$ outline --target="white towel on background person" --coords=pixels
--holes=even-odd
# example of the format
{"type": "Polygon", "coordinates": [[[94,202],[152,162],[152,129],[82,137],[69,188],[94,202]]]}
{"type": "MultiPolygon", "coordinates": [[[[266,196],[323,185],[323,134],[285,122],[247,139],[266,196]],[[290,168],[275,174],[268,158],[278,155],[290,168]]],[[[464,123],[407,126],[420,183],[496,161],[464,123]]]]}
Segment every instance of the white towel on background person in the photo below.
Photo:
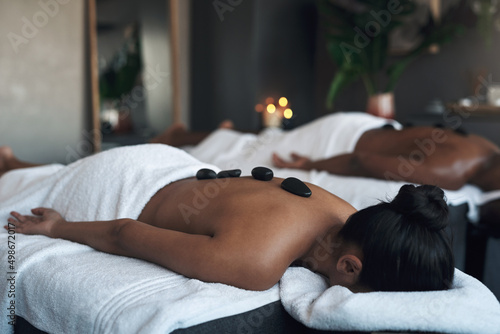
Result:
{"type": "Polygon", "coordinates": [[[283,306],[294,318],[309,327],[322,330],[361,331],[420,331],[445,333],[500,334],[500,304],[493,294],[478,280],[456,269],[452,288],[445,291],[413,292],[386,292],[352,293],[349,289],[339,286],[329,287],[323,278],[303,268],[289,268],[280,281],[280,295],[283,306]]]}
{"type": "Polygon", "coordinates": [[[199,160],[214,164],[223,169],[241,168],[244,175],[249,175],[252,168],[257,165],[269,167],[273,167],[271,157],[273,152],[278,152],[281,156],[286,157],[293,152],[307,156],[313,160],[328,158],[334,155],[352,152],[362,134],[371,129],[380,128],[386,124],[391,124],[396,128],[402,128],[398,122],[373,116],[363,112],[338,112],[320,118],[290,131],[272,128],[265,130],[258,135],[250,134],[244,134],[228,129],[218,129],[198,145],[194,147],[187,148],[187,151],[199,160]]]}
{"type": "MultiPolygon", "coordinates": [[[[263,292],[248,291],[222,284],[207,283],[188,278],[156,265],[140,260],[99,252],[87,246],[65,240],[48,238],[44,236],[15,234],[15,260],[9,268],[6,256],[2,257],[0,268],[3,273],[14,272],[13,290],[4,276],[0,284],[2,318],[0,326],[0,333],[11,333],[13,329],[7,316],[9,306],[15,301],[15,312],[40,330],[54,333],[167,333],[173,330],[248,311],[278,300],[279,296],[278,286],[263,292]]],[[[68,166],[54,165],[17,170],[7,173],[0,178],[0,221],[6,223],[10,210],[28,214],[31,208],[41,206],[50,207],[62,213],[68,221],[108,220],[126,217],[136,219],[148,201],[159,189],[176,180],[194,176],[200,168],[217,168],[197,160],[180,150],[159,143],[114,149],[80,160],[68,166]]],[[[7,231],[0,229],[0,254],[8,254],[7,231]]]]}

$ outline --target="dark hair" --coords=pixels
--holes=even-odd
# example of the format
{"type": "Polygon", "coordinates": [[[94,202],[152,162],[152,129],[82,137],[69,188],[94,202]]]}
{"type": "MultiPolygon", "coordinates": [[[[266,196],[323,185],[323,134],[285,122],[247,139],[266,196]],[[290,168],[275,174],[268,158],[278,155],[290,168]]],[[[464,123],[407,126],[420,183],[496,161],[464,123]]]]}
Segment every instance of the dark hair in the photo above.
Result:
{"type": "Polygon", "coordinates": [[[359,279],[359,283],[376,291],[419,291],[442,290],[450,288],[453,279],[454,269],[454,258],[449,239],[445,229],[448,224],[448,207],[444,199],[444,192],[438,187],[426,185],[416,187],[412,185],[403,185],[391,203],[384,202],[359,211],[350,217],[339,233],[344,242],[351,242],[361,247],[363,254],[363,265],[359,279]]]}

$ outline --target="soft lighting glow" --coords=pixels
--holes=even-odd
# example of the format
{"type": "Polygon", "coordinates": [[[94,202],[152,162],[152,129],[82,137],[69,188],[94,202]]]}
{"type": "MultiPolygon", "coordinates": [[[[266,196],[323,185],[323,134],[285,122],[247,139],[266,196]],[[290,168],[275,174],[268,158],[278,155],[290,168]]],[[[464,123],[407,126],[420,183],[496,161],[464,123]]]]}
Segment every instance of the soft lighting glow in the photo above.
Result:
{"type": "Polygon", "coordinates": [[[264,111],[264,105],[262,104],[257,104],[255,107],[255,111],[260,112],[264,111]]]}
{"type": "Polygon", "coordinates": [[[267,99],[266,97],[265,103],[268,104],[274,104],[274,99],[272,97],[268,97],[267,99]]]}
{"type": "Polygon", "coordinates": [[[283,97],[282,96],[279,100],[279,104],[282,108],[283,107],[287,106],[288,102],[287,98],[283,97]]]}
{"type": "Polygon", "coordinates": [[[268,104],[267,108],[267,112],[272,114],[273,113],[276,111],[276,108],[274,104],[268,104]]]}
{"type": "Polygon", "coordinates": [[[287,120],[288,119],[292,118],[293,114],[292,110],[289,108],[288,108],[284,110],[284,116],[287,120]]]}

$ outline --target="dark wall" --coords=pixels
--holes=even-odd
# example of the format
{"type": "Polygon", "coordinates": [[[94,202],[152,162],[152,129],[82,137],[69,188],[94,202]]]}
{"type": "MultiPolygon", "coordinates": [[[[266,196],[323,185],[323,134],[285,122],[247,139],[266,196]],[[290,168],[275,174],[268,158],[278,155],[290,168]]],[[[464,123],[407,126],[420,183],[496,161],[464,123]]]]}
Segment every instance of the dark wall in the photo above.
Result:
{"type": "Polygon", "coordinates": [[[240,5],[233,6],[226,0],[218,1],[228,6],[217,11],[214,6],[214,0],[194,0],[192,4],[192,64],[191,89],[192,103],[191,128],[197,130],[209,130],[215,128],[223,119],[232,119],[238,128],[248,130],[257,130],[260,124],[259,115],[254,110],[255,105],[271,95],[276,98],[287,96],[296,115],[295,122],[300,125],[314,118],[315,103],[314,88],[314,67],[317,21],[314,0],[277,0],[231,1],[240,5]]]}
{"type": "MultiPolygon", "coordinates": [[[[396,119],[405,120],[416,114],[424,112],[426,105],[433,99],[440,99],[446,103],[473,95],[473,82],[480,76],[487,77],[491,75],[494,83],[500,83],[500,35],[497,31],[491,48],[487,48],[475,29],[470,28],[450,43],[442,46],[439,53],[423,55],[411,64],[403,74],[398,82],[395,90],[396,112],[396,119]]],[[[324,105],[326,95],[332,78],[335,72],[335,66],[326,51],[324,38],[320,29],[318,33],[316,96],[320,113],[329,112],[324,105]]],[[[336,101],[334,110],[365,110],[366,96],[365,89],[361,82],[357,82],[344,89],[336,101]]]]}
{"type": "MultiPolygon", "coordinates": [[[[256,130],[259,125],[259,115],[254,110],[254,106],[269,96],[289,98],[296,116],[295,123],[299,125],[326,113],[341,110],[365,110],[366,92],[360,81],[347,87],[340,95],[333,111],[325,108],[325,97],[336,68],[326,51],[325,41],[317,13],[315,0],[232,0],[232,3],[241,3],[219,16],[211,0],[193,0],[192,13],[192,128],[199,130],[212,130],[224,119],[233,119],[239,129],[256,130]]],[[[395,91],[396,103],[396,118],[405,121],[413,115],[421,113],[432,99],[438,98],[447,103],[473,94],[471,80],[481,74],[486,77],[490,76],[494,82],[500,82],[500,65],[498,61],[500,49],[500,34],[496,32],[492,48],[487,49],[475,30],[469,29],[464,34],[442,48],[437,55],[426,54],[413,62],[400,79],[395,91]]],[[[228,0],[221,0],[218,2],[230,5],[228,0]]]]}
{"type": "Polygon", "coordinates": [[[254,9],[251,1],[244,1],[231,12],[224,12],[221,20],[214,7],[212,1],[199,1],[192,1],[192,86],[192,102],[191,128],[197,130],[210,130],[223,120],[229,118],[239,122],[253,123],[252,115],[248,110],[252,109],[254,97],[254,79],[255,68],[253,38],[253,19],[254,9]]]}
{"type": "MultiPolygon", "coordinates": [[[[471,29],[451,43],[442,47],[440,53],[433,55],[425,55],[412,64],[403,75],[395,91],[397,112],[402,117],[422,112],[428,102],[432,99],[438,98],[446,102],[457,100],[474,94],[473,83],[478,76],[491,77],[495,83],[500,83],[500,34],[495,34],[495,40],[491,48],[487,48],[482,40],[474,29],[471,29]]],[[[479,95],[484,95],[484,89],[479,95]]]]}

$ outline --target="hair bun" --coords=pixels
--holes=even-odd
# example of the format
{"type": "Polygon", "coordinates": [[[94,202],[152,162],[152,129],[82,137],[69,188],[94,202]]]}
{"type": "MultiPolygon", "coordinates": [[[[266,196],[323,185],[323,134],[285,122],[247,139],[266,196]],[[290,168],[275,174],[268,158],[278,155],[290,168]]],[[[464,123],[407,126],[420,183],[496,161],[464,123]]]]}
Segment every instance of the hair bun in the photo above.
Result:
{"type": "Polygon", "coordinates": [[[448,206],[444,199],[444,191],[438,187],[429,185],[416,186],[412,185],[403,185],[398,194],[391,203],[392,209],[414,222],[420,224],[433,231],[438,231],[444,229],[448,224],[448,206]]]}

